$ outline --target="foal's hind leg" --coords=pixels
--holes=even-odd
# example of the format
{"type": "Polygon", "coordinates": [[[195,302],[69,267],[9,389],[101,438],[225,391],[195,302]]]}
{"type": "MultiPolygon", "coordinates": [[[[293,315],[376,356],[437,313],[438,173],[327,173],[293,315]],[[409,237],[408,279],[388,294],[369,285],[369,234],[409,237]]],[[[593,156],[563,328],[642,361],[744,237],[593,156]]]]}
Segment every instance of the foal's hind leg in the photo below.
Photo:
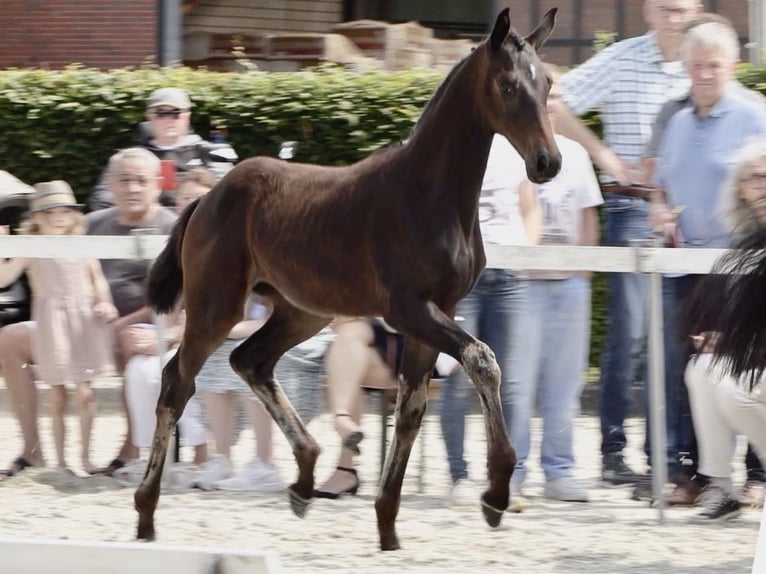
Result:
{"type": "Polygon", "coordinates": [[[265,325],[258,330],[232,352],[230,362],[235,371],[245,380],[262,402],[290,443],[299,469],[298,479],[289,489],[291,508],[298,517],[305,515],[314,487],[314,468],[321,449],[309,433],[273,375],[275,365],[284,352],[315,334],[329,323],[330,319],[309,314],[292,306],[283,299],[275,297],[273,311],[265,325]]]}
{"type": "Polygon", "coordinates": [[[498,526],[509,501],[509,483],[516,461],[516,455],[510,443],[502,414],[499,389],[501,373],[492,351],[487,345],[466,333],[433,303],[411,299],[401,301],[393,310],[397,315],[386,318],[390,324],[408,336],[448,354],[460,362],[478,392],[483,409],[488,446],[487,457],[489,488],[482,496],[482,509],[487,523],[493,527],[498,526]]]}
{"type": "Polygon", "coordinates": [[[170,436],[189,399],[194,393],[194,379],[210,353],[224,341],[230,329],[241,317],[246,292],[237,293],[233,283],[226,288],[221,284],[211,283],[204,288],[208,297],[196,293],[191,305],[187,304],[186,326],[182,343],[177,352],[163,369],[161,391],[156,410],[157,421],[150,455],[146,472],[134,496],[135,507],[139,515],[137,538],[152,541],[155,537],[154,516],[160,493],[161,478],[170,436]],[[206,299],[206,305],[199,304],[206,299]]]}
{"type": "Polygon", "coordinates": [[[437,352],[409,338],[405,344],[405,352],[395,415],[395,433],[386,460],[375,505],[377,516],[381,550],[397,550],[400,546],[395,530],[395,522],[399,507],[402,484],[412,446],[419,430],[425,413],[429,377],[437,356],[437,352]]]}

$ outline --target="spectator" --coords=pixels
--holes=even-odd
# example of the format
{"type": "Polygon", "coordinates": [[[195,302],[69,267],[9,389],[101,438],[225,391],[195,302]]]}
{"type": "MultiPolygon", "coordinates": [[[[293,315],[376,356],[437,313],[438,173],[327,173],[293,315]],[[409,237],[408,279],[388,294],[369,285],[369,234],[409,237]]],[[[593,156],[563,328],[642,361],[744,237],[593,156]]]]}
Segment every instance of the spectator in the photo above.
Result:
{"type": "MultiPolygon", "coordinates": [[[[160,168],[159,158],[144,148],[129,148],[111,156],[108,168],[108,178],[116,203],[115,207],[88,214],[85,219],[86,235],[129,235],[136,230],[153,230],[161,234],[169,234],[176,215],[158,204],[160,168]]],[[[16,408],[15,412],[22,430],[23,452],[3,475],[11,476],[29,466],[43,466],[44,460],[39,445],[37,422],[37,393],[32,372],[27,366],[33,362],[32,337],[36,327],[34,323],[7,325],[0,330],[0,360],[9,394],[16,408]]],[[[120,348],[116,360],[119,369],[134,355],[154,353],[158,343],[156,331],[137,326],[151,321],[151,311],[144,303],[144,284],[148,268],[146,260],[102,260],[102,268],[119,315],[111,324],[120,348]]],[[[125,461],[137,457],[137,451],[130,442],[131,430],[128,418],[128,433],[118,455],[105,470],[108,475],[125,465],[125,461]]],[[[164,335],[171,343],[181,332],[166,331],[164,335]]]]}
{"type": "MultiPolygon", "coordinates": [[[[734,76],[740,48],[736,30],[720,22],[708,22],[689,29],[682,46],[684,63],[692,80],[692,106],[677,112],[670,120],[660,143],[655,180],[660,190],[652,199],[652,225],[661,230],[677,216],[675,243],[685,247],[728,247],[730,242],[730,230],[719,209],[722,185],[729,172],[733,157],[749,136],[766,134],[766,110],[734,84],[734,76]]],[[[706,484],[704,477],[697,477],[697,461],[693,426],[688,413],[688,397],[683,382],[683,369],[693,351],[686,333],[679,331],[675,313],[684,303],[701,277],[693,275],[672,275],[663,278],[666,398],[668,425],[668,457],[676,459],[670,462],[670,478],[677,486],[667,501],[672,504],[693,504],[706,484]]]]}
{"type": "Polygon", "coordinates": [[[194,168],[182,176],[177,188],[175,209],[176,213],[180,215],[187,206],[195,200],[206,194],[215,184],[215,179],[211,172],[205,168],[194,168]]]}
{"type": "MultiPolygon", "coordinates": [[[[0,284],[5,285],[15,281],[24,271],[28,273],[33,293],[32,319],[35,325],[32,341],[38,370],[43,381],[50,387],[49,396],[53,434],[59,472],[71,474],[65,459],[65,437],[66,385],[75,384],[80,423],[82,468],[89,475],[96,470],[90,459],[90,442],[95,409],[95,402],[90,384],[93,378],[113,371],[111,340],[107,323],[116,318],[117,313],[98,260],[61,258],[51,259],[14,258],[0,262],[0,284]]],[[[70,187],[65,181],[51,181],[37,184],[30,205],[30,218],[23,227],[26,234],[59,235],[79,234],[83,232],[83,217],[70,187]]]]}
{"type": "MultiPolygon", "coordinates": [[[[649,30],[645,35],[621,41],[601,50],[585,63],[562,76],[562,105],[556,105],[560,133],[582,144],[601,171],[602,189],[605,195],[605,244],[625,247],[630,241],[650,237],[645,191],[634,184],[642,184],[638,162],[645,148],[655,117],[667,98],[677,97],[688,90],[689,81],[679,57],[679,49],[685,25],[702,8],[698,0],[644,0],[643,7],[649,30]],[[598,110],[603,124],[602,142],[573,115],[598,110]]],[[[624,461],[623,452],[626,445],[624,421],[629,409],[631,388],[645,337],[645,278],[637,274],[613,273],[608,275],[607,323],[605,344],[601,360],[599,391],[599,412],[601,423],[602,480],[614,484],[634,483],[639,477],[624,461]]]]}
{"type": "MultiPolygon", "coordinates": [[[[655,121],[650,139],[642,163],[646,181],[650,181],[653,177],[659,145],[668,123],[675,113],[692,105],[692,96],[690,92],[679,98],[670,100],[663,105],[655,121]]],[[[745,460],[747,480],[740,499],[744,505],[750,506],[761,507],[766,493],[766,475],[761,462],[751,445],[748,445],[745,460]]],[[[709,22],[718,22],[732,29],[732,23],[726,18],[716,13],[701,13],[687,25],[687,31],[696,26],[709,22]]],[[[754,100],[766,109],[766,97],[758,91],[748,89],[734,78],[731,85],[742,91],[742,95],[754,100]]],[[[650,484],[648,479],[635,495],[635,498],[650,497],[650,484]]],[[[691,454],[697,451],[693,445],[691,454]]]]}
{"type": "MultiPolygon", "coordinates": [[[[206,167],[218,181],[230,170],[237,159],[237,155],[229,145],[221,143],[213,144],[204,140],[193,132],[190,127],[192,103],[185,91],[179,88],[167,87],[154,90],[147,100],[146,121],[141,124],[141,137],[138,145],[149,150],[162,161],[161,205],[174,206],[178,176],[197,167],[206,167]]],[[[90,207],[94,210],[102,209],[112,206],[113,200],[106,176],[103,172],[91,194],[90,207]]]]}
{"type": "MultiPolygon", "coordinates": [[[[523,162],[508,140],[496,134],[493,139],[482,185],[479,206],[479,218],[484,244],[523,245],[535,241],[539,233],[540,213],[531,185],[525,179],[523,162]]],[[[512,329],[517,328],[518,315],[526,300],[525,285],[514,272],[506,269],[487,268],[482,272],[472,290],[457,306],[456,316],[463,318],[465,330],[488,344],[495,354],[503,376],[500,392],[506,426],[510,429],[512,376],[517,370],[512,363],[517,360],[517,352],[513,347],[512,329]]],[[[449,469],[452,483],[450,497],[455,504],[475,503],[474,489],[469,477],[463,450],[466,415],[472,386],[461,368],[452,373],[444,382],[441,403],[440,421],[448,457],[449,469]]]]}
{"type": "MultiPolygon", "coordinates": [[[[746,435],[760,457],[766,461],[766,427],[762,424],[766,417],[766,388],[762,376],[748,392],[749,374],[737,380],[725,373],[725,365],[714,363],[711,354],[715,345],[715,333],[708,333],[704,336],[695,336],[694,341],[697,353],[687,364],[685,375],[699,449],[699,471],[710,478],[711,493],[705,497],[704,509],[696,518],[707,522],[731,519],[739,514],[741,505],[763,505],[763,500],[754,500],[755,493],[750,472],[739,501],[736,496],[731,477],[731,469],[735,443],[735,432],[746,435]]],[[[766,136],[749,140],[736,154],[733,168],[723,188],[722,210],[735,234],[748,234],[754,229],[763,229],[766,224],[766,211],[763,204],[766,199],[766,136]]],[[[698,315],[719,315],[720,307],[716,306],[715,310],[703,309],[698,315]]],[[[725,298],[726,286],[722,284],[719,290],[725,298]]],[[[715,329],[715,322],[703,328],[715,329]]]]}
{"type": "Polygon", "coordinates": [[[196,378],[196,390],[202,398],[218,454],[195,479],[195,485],[206,490],[231,490],[264,493],[278,492],[284,489],[284,483],[272,459],[272,442],[273,422],[271,417],[246,383],[230,366],[229,358],[233,350],[260,327],[267,315],[266,308],[251,298],[244,311],[243,320],[233,326],[226,341],[209,356],[196,378]],[[235,402],[238,399],[254,429],[256,444],[256,459],[234,475],[231,460],[231,448],[234,442],[235,402]]]}
{"type": "MultiPolygon", "coordinates": [[[[523,504],[521,499],[530,447],[530,421],[537,401],[543,422],[541,460],[545,478],[544,497],[563,501],[588,502],[588,492],[571,476],[574,463],[572,428],[577,413],[587,360],[590,334],[590,273],[584,272],[529,271],[526,289],[527,299],[519,314],[514,345],[517,380],[513,395],[510,433],[517,455],[517,464],[512,479],[512,508],[519,510],[523,504]]],[[[598,216],[595,208],[603,202],[597,180],[587,153],[581,145],[556,133],[556,143],[562,155],[561,172],[550,182],[537,186],[537,194],[543,216],[540,243],[547,245],[598,245],[598,216]]],[[[560,88],[556,79],[547,98],[552,102],[560,97],[560,88]]],[[[552,129],[557,130],[555,114],[551,114],[552,129]]]]}
{"type": "Polygon", "coordinates": [[[356,318],[352,319],[338,319],[334,322],[335,338],[328,348],[325,359],[328,399],[334,418],[335,429],[341,440],[341,451],[335,471],[314,493],[314,497],[335,499],[347,494],[356,495],[360,481],[353,463],[354,457],[360,454],[359,444],[364,437],[360,427],[363,408],[363,387],[378,388],[397,388],[395,375],[402,357],[403,339],[400,335],[391,333],[377,320],[356,318]]]}

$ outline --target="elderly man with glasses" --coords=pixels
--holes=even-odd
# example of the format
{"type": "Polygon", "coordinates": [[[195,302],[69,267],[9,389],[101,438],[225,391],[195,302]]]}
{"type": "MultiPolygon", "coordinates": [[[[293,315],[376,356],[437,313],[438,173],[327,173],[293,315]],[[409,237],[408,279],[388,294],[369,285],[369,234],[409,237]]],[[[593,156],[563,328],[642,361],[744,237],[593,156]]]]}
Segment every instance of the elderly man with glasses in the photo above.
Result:
{"type": "MultiPolygon", "coordinates": [[[[159,157],[162,163],[162,193],[160,203],[166,206],[173,206],[175,202],[175,192],[178,180],[177,175],[199,167],[206,167],[218,180],[230,170],[238,156],[231,146],[224,143],[210,143],[193,132],[190,124],[192,103],[187,93],[182,89],[171,87],[156,89],[150,95],[147,102],[146,121],[141,124],[141,138],[138,145],[147,149],[159,157]]],[[[103,172],[90,197],[90,208],[94,210],[106,208],[114,204],[103,172]]]]}

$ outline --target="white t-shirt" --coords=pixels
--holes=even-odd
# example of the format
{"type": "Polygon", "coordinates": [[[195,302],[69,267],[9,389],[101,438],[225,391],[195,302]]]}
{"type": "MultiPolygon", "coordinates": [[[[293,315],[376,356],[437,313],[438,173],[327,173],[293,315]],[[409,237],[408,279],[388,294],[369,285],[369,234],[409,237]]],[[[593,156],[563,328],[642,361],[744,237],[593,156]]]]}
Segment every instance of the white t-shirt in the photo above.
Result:
{"type": "Polygon", "coordinates": [[[528,240],[519,209],[518,187],[526,177],[524,160],[504,136],[495,133],[492,142],[479,200],[479,219],[483,241],[487,244],[493,244],[506,246],[515,245],[528,245],[528,240]]]}
{"type": "MultiPolygon", "coordinates": [[[[555,138],[562,156],[561,172],[552,181],[537,186],[537,194],[542,213],[541,245],[576,245],[580,243],[580,235],[582,210],[602,204],[603,198],[588,153],[579,143],[557,134],[555,138]]],[[[531,278],[561,279],[572,275],[568,272],[546,271],[528,273],[531,278]]]]}

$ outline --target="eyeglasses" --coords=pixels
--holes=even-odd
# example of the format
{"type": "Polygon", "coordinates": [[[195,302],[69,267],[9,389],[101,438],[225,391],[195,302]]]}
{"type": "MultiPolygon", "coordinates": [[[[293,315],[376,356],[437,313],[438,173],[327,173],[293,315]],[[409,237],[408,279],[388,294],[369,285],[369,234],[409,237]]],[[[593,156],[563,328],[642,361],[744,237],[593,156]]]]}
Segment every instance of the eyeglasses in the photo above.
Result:
{"type": "Polygon", "coordinates": [[[159,109],[152,111],[152,115],[158,118],[169,118],[178,119],[182,113],[183,113],[187,110],[175,109],[159,109]]]}
{"type": "Polygon", "coordinates": [[[766,184],[766,172],[754,172],[743,178],[742,179],[743,182],[754,183],[758,183],[756,184],[762,185],[766,184]]]}

